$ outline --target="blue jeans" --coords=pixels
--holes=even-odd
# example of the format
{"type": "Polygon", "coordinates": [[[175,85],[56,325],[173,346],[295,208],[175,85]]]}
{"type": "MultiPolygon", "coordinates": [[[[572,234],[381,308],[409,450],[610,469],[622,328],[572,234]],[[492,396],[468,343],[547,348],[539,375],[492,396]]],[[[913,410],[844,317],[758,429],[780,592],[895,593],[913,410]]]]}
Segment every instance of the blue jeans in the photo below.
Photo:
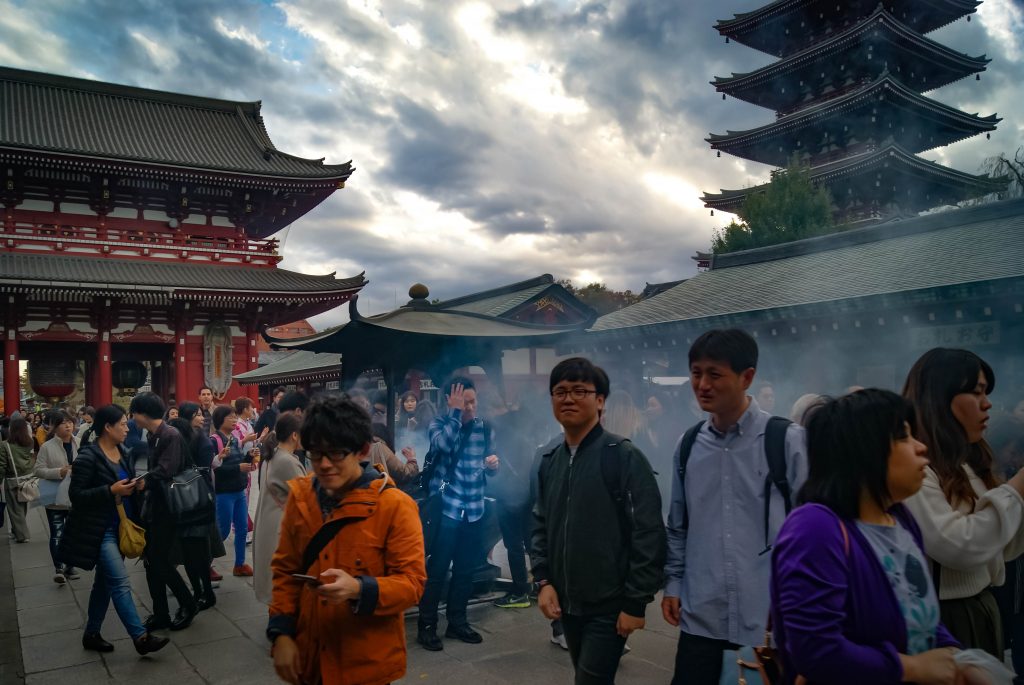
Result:
{"type": "MultiPolygon", "coordinates": [[[[64,569],[64,565],[59,558],[58,548],[63,532],[69,512],[68,510],[48,509],[45,509],[50,534],[49,541],[49,549],[54,568],[56,572],[60,572],[64,569]]],[[[70,571],[70,567],[66,570],[70,571]]]]}
{"type": "Polygon", "coordinates": [[[245,562],[248,515],[245,490],[231,493],[218,493],[216,505],[218,524],[222,539],[226,540],[234,523],[234,530],[235,566],[242,566],[245,562]]]}
{"type": "Polygon", "coordinates": [[[475,522],[457,521],[442,515],[439,530],[433,545],[432,552],[426,563],[427,580],[420,604],[419,625],[423,627],[436,627],[438,620],[438,608],[444,583],[450,565],[452,571],[447,598],[446,615],[449,626],[461,627],[468,625],[467,608],[472,592],[473,574],[483,561],[486,553],[482,544],[483,519],[475,522]]]}
{"type": "Polygon", "coordinates": [[[106,530],[100,546],[94,577],[94,582],[89,600],[86,633],[99,633],[109,605],[112,599],[116,611],[129,636],[134,640],[143,637],[147,632],[142,624],[131,596],[131,589],[128,576],[118,544],[117,530],[111,527],[106,530]]]}

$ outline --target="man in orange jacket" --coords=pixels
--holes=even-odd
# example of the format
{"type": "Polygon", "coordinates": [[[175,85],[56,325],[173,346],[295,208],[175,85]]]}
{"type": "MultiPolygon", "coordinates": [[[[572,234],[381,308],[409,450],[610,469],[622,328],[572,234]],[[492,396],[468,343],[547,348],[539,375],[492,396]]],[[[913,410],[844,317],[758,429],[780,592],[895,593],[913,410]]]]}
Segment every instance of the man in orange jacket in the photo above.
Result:
{"type": "Polygon", "coordinates": [[[267,636],[273,642],[272,653],[278,677],[293,685],[382,685],[402,678],[406,668],[406,646],[403,611],[419,602],[426,578],[422,532],[416,504],[385,475],[367,464],[372,437],[370,416],[348,398],[327,397],[313,402],[305,415],[300,435],[315,472],[290,482],[291,491],[284,511],[278,548],[272,560],[273,588],[267,636]]]}

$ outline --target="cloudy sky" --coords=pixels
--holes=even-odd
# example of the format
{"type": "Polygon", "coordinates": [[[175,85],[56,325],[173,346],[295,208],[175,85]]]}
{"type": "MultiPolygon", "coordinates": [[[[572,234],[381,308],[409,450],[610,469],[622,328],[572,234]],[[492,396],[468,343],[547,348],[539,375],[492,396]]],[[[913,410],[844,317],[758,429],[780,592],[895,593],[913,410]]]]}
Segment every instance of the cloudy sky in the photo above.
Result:
{"type": "MultiPolygon", "coordinates": [[[[771,112],[717,94],[707,82],[714,76],[755,69],[773,59],[736,43],[726,44],[712,27],[715,20],[758,7],[760,0],[612,0],[585,2],[558,0],[284,0],[277,2],[0,0],[0,64],[167,90],[241,100],[261,100],[269,133],[281,151],[336,163],[352,159],[358,170],[347,186],[287,231],[283,267],[310,273],[366,274],[370,281],[360,300],[360,310],[372,314],[405,302],[410,283],[425,282],[442,299],[546,273],[584,283],[598,280],[620,290],[692,275],[694,250],[705,249],[724,216],[711,217],[698,199],[702,191],[746,186],[766,179],[768,167],[725,156],[718,159],[702,139],[709,133],[768,123],[771,112]]],[[[930,36],[972,55],[985,53],[994,60],[980,81],[964,80],[931,95],[969,112],[997,113],[1005,119],[991,141],[976,138],[924,156],[974,172],[984,158],[1024,143],[1024,118],[1017,105],[1024,66],[1024,4],[1019,0],[986,0],[972,22],[962,20],[930,36]]],[[[340,310],[313,319],[318,328],[340,322],[346,315],[340,310]]]]}

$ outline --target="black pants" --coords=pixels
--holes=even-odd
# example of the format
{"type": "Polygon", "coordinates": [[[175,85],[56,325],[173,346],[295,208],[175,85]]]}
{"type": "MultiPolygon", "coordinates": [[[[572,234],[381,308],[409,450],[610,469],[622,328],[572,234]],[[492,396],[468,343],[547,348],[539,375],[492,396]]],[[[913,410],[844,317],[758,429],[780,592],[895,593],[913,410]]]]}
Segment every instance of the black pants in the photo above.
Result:
{"type": "Polygon", "coordinates": [[[616,628],[619,613],[595,616],[578,616],[563,614],[561,621],[566,641],[575,672],[575,685],[610,685],[614,683],[616,673],[626,640],[617,633],[616,628]]]}
{"type": "Polygon", "coordinates": [[[166,590],[170,588],[181,608],[194,608],[195,602],[185,583],[172,564],[170,559],[171,549],[177,535],[176,524],[167,522],[165,517],[149,522],[146,531],[145,567],[147,583],[152,602],[153,614],[158,617],[169,617],[169,611],[166,590]]]}
{"type": "Polygon", "coordinates": [[[729,650],[736,650],[741,647],[728,641],[689,634],[681,631],[679,639],[675,663],[675,671],[671,685],[719,685],[722,673],[723,653],[729,650]]]}
{"type": "Polygon", "coordinates": [[[512,593],[518,595],[526,594],[529,588],[526,559],[529,549],[531,530],[531,512],[529,502],[517,505],[506,505],[499,500],[497,507],[498,521],[502,536],[503,543],[508,553],[508,562],[513,582],[512,593]]]}
{"type": "Polygon", "coordinates": [[[195,597],[211,596],[213,591],[210,575],[210,565],[212,561],[209,539],[208,537],[183,537],[179,540],[181,548],[183,564],[195,597]]]}
{"type": "MultiPolygon", "coordinates": [[[[65,568],[60,559],[58,551],[60,541],[69,514],[69,510],[63,509],[56,509],[46,508],[45,510],[50,534],[49,539],[49,549],[54,568],[56,572],[60,572],[65,568]]],[[[67,570],[71,571],[70,566],[67,570]]]]}
{"type": "Polygon", "coordinates": [[[427,561],[427,581],[420,603],[419,626],[424,627],[436,627],[438,620],[438,608],[444,583],[450,565],[452,571],[447,600],[446,614],[449,626],[464,626],[468,624],[467,608],[472,592],[473,573],[480,565],[484,555],[482,548],[482,519],[473,523],[458,521],[442,516],[430,556],[427,561]]]}

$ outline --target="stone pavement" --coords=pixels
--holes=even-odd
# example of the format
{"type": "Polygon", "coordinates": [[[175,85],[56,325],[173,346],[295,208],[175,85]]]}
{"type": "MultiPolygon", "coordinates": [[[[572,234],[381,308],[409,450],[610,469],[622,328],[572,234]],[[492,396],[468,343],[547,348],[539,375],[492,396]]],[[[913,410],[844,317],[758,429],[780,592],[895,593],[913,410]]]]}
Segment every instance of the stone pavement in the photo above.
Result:
{"type": "MultiPolygon", "coordinates": [[[[120,682],[148,685],[180,685],[221,684],[270,685],[280,682],[275,677],[265,637],[266,609],[252,594],[251,580],[231,577],[229,563],[219,559],[218,568],[226,576],[217,590],[217,607],[201,613],[189,629],[168,634],[172,642],[162,652],[140,659],[111,606],[104,624],[103,636],[115,645],[115,652],[103,655],[82,650],[81,638],[93,573],[81,572],[81,578],[62,587],[53,583],[45,516],[41,508],[30,509],[31,541],[22,545],[0,541],[0,673],[1,685],[87,685],[120,682]],[[12,632],[3,610],[13,611],[4,574],[12,576],[17,614],[17,634],[12,632]],[[12,641],[19,636],[24,670],[20,670],[12,641]],[[6,550],[10,551],[10,569],[6,568],[6,550]]],[[[404,683],[519,684],[539,685],[572,683],[572,670],[567,653],[549,642],[549,626],[535,606],[528,610],[501,610],[486,604],[470,607],[470,621],[484,636],[484,644],[474,646],[446,639],[444,652],[427,652],[415,644],[415,618],[408,619],[409,665],[404,683]]],[[[632,652],[623,659],[617,682],[627,685],[669,682],[674,659],[676,632],[662,621],[655,605],[648,610],[650,628],[629,639],[632,652]]],[[[149,600],[142,563],[127,562],[136,603],[142,618],[149,614],[149,600]]]]}

